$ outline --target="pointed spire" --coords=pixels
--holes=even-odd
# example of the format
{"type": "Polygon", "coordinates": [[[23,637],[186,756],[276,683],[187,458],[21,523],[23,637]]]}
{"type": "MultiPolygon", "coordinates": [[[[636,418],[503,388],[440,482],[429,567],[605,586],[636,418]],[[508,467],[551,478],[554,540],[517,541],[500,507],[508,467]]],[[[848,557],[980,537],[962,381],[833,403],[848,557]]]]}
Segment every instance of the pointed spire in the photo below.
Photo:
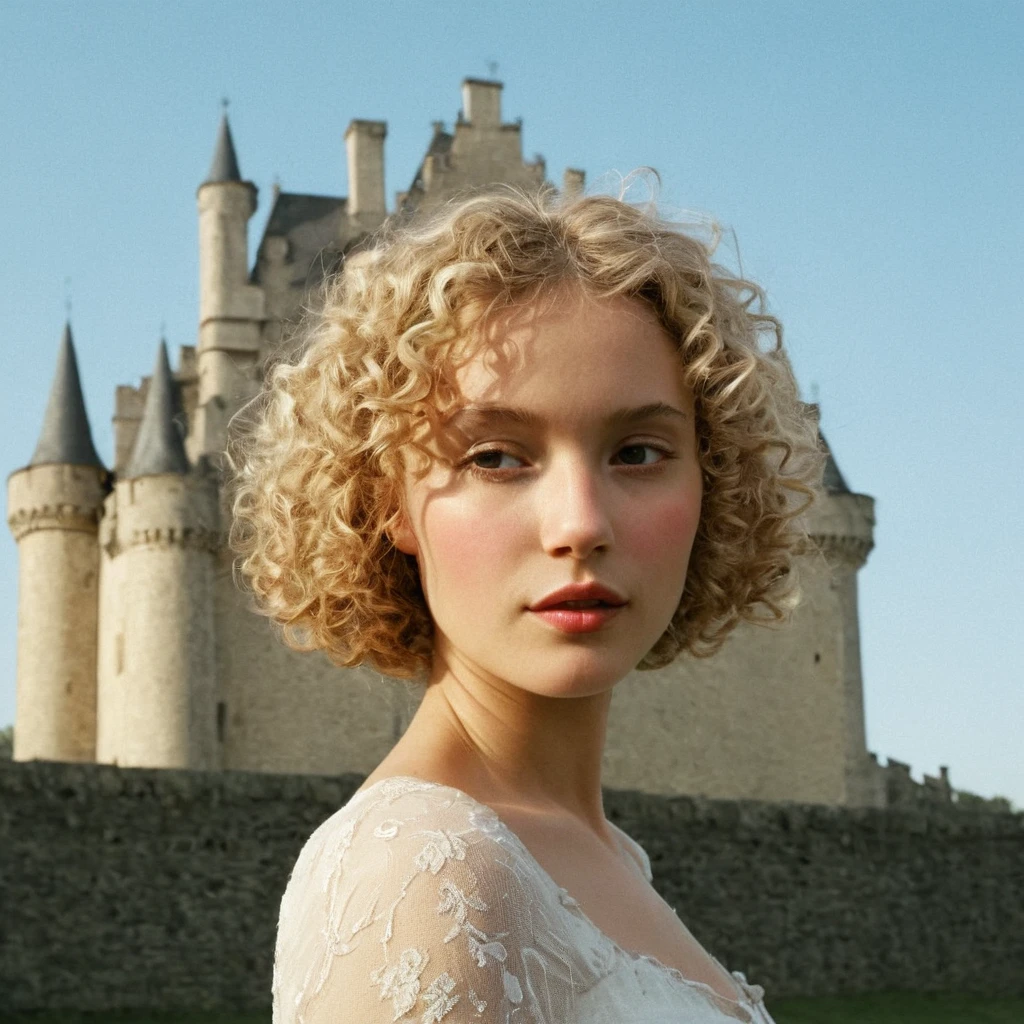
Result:
{"type": "Polygon", "coordinates": [[[161,339],[155,368],[151,378],[142,418],[131,457],[123,477],[129,479],[143,476],[170,473],[186,474],[190,468],[184,446],[182,432],[179,428],[181,413],[167,355],[166,341],[161,339]]]}
{"type": "Polygon", "coordinates": [[[62,337],[57,365],[39,439],[29,466],[52,463],[103,467],[95,449],[86,412],[70,324],[66,321],[62,337]]]}
{"type": "Polygon", "coordinates": [[[204,184],[224,182],[238,182],[242,180],[226,112],[226,108],[221,118],[215,150],[211,166],[204,184]]]}
{"type": "Polygon", "coordinates": [[[822,482],[825,491],[832,494],[847,494],[851,492],[836,462],[830,446],[819,428],[819,435],[825,447],[827,457],[822,482]]]}

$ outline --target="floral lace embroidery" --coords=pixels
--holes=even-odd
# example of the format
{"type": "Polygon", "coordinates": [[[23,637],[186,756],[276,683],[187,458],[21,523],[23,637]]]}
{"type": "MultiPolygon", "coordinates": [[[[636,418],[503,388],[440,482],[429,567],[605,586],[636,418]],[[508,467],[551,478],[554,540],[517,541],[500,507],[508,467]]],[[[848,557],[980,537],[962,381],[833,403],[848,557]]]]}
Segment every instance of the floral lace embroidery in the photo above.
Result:
{"type": "Polygon", "coordinates": [[[434,837],[431,842],[427,843],[415,859],[415,865],[421,871],[429,870],[435,876],[448,859],[464,860],[467,847],[466,843],[458,836],[448,831],[440,831],[424,833],[434,837]]]}
{"type": "MultiPolygon", "coordinates": [[[[420,1024],[438,1024],[458,1002],[461,997],[455,993],[456,981],[446,971],[437,976],[421,994],[420,978],[430,958],[426,950],[411,948],[403,951],[396,966],[383,965],[371,974],[371,980],[380,987],[380,999],[392,999],[395,1022],[415,1008],[417,997],[426,1005],[420,1024]]],[[[478,894],[476,876],[467,869],[470,884],[467,891],[446,878],[439,884],[437,914],[453,917],[453,923],[443,940],[446,944],[464,933],[472,960],[483,969],[490,963],[502,966],[503,993],[516,1006],[524,1000],[520,980],[503,966],[508,956],[506,947],[499,941],[506,933],[490,937],[469,920],[469,910],[486,913],[490,907],[478,894]]],[[[418,873],[437,876],[450,861],[464,861],[468,846],[458,833],[442,829],[416,832],[429,838],[413,861],[418,873]]],[[[394,818],[381,820],[372,834],[386,841],[396,838],[404,823],[394,818]]],[[[502,835],[502,826],[496,815],[474,813],[473,827],[485,826],[490,835],[502,835]]],[[[416,873],[407,878],[399,896],[391,906],[384,934],[385,945],[391,938],[395,912],[416,873]]],[[[486,1009],[487,1003],[469,987],[468,998],[479,1016],[486,1009]]],[[[392,799],[408,790],[382,783],[387,798],[392,799]]],[[[373,918],[372,906],[357,926],[373,918]]]]}
{"type": "MultiPolygon", "coordinates": [[[[470,931],[475,932],[479,935],[484,935],[467,922],[468,907],[485,913],[488,909],[487,904],[475,893],[467,894],[452,882],[446,881],[441,884],[439,891],[440,899],[438,906],[438,914],[454,914],[455,922],[444,938],[446,943],[452,940],[462,931],[470,931]]],[[[471,876],[475,887],[475,877],[471,876]]]]}
{"type": "MultiPolygon", "coordinates": [[[[492,809],[478,804],[467,809],[470,828],[458,831],[414,829],[411,818],[383,818],[373,830],[374,837],[389,843],[403,832],[428,839],[413,860],[415,869],[406,876],[399,897],[391,904],[383,940],[385,951],[391,938],[394,913],[417,876],[437,877],[450,862],[464,862],[469,848],[464,836],[475,830],[490,837],[509,854],[508,862],[499,857],[499,861],[518,875],[519,841],[492,809]]],[[[489,1005],[471,986],[460,996],[457,979],[444,970],[425,987],[423,975],[431,958],[426,948],[412,947],[403,950],[396,963],[381,965],[369,975],[382,1001],[390,999],[394,1023],[416,1011],[417,1002],[424,1008],[417,1024],[440,1024],[463,997],[478,1020],[489,1005]]],[[[519,978],[505,967],[510,955],[501,940],[511,933],[504,932],[488,935],[470,921],[470,911],[486,914],[490,908],[479,894],[476,877],[466,866],[462,873],[463,889],[450,879],[438,878],[437,915],[450,917],[453,922],[443,941],[449,943],[464,934],[472,960],[479,968],[501,967],[503,995],[517,1009],[524,1002],[524,990],[519,978]]],[[[362,808],[362,813],[343,822],[333,836],[325,837],[313,856],[317,862],[330,861],[333,867],[321,881],[322,892],[328,894],[329,921],[338,923],[321,931],[329,955],[349,953],[348,939],[385,916],[378,903],[382,890],[376,889],[356,920],[341,928],[335,886],[344,856],[353,842],[356,826],[377,802],[362,808]]],[[[407,777],[384,780],[377,787],[387,804],[412,792],[436,791],[436,785],[407,777]]],[[[749,983],[742,971],[731,972],[754,1007],[740,1007],[749,1016],[755,1006],[756,1019],[772,1020],[763,1009],[764,987],[749,983]]],[[[556,887],[560,904],[582,915],[579,905],[563,887],[556,887]]],[[[634,963],[645,961],[658,966],[666,974],[679,974],[652,958],[631,953],[634,963]]],[[[328,964],[321,962],[321,977],[314,991],[320,991],[328,964]]],[[[273,990],[278,991],[280,980],[275,957],[273,990]]],[[[680,981],[692,988],[707,987],[678,976],[680,981]]],[[[312,981],[314,964],[310,964],[303,989],[312,981]]],[[[644,874],[650,881],[650,869],[644,864],[644,874]]],[[[295,1000],[298,1007],[303,995],[299,992],[295,1000]]]]}
{"type": "Polygon", "coordinates": [[[396,819],[385,819],[378,824],[373,833],[374,837],[388,840],[393,839],[398,833],[402,823],[396,819]]]}
{"type": "Polygon", "coordinates": [[[397,1020],[406,1014],[415,1004],[420,988],[419,978],[426,966],[428,959],[427,953],[415,948],[409,948],[402,953],[397,966],[389,968],[385,965],[371,973],[371,980],[380,986],[382,1000],[391,998],[394,1010],[393,1020],[397,1020]]]}
{"type": "Polygon", "coordinates": [[[459,995],[450,996],[455,986],[455,982],[448,973],[444,972],[435,979],[421,997],[429,1006],[422,1018],[422,1024],[436,1024],[454,1007],[459,1000],[459,995]]]}

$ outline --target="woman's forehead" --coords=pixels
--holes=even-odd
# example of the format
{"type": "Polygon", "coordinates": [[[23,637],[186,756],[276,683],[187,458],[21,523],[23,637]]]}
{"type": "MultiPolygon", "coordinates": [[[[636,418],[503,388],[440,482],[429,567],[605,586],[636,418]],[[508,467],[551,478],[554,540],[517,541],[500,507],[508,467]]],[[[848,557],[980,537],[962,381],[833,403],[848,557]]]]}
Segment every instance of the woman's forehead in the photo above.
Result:
{"type": "Polygon", "coordinates": [[[576,295],[561,302],[512,310],[512,316],[481,325],[472,345],[466,347],[453,378],[458,392],[456,406],[528,407],[592,402],[615,409],[659,403],[675,405],[681,394],[682,375],[677,346],[665,331],[653,310],[641,300],[625,297],[599,299],[576,295]]]}

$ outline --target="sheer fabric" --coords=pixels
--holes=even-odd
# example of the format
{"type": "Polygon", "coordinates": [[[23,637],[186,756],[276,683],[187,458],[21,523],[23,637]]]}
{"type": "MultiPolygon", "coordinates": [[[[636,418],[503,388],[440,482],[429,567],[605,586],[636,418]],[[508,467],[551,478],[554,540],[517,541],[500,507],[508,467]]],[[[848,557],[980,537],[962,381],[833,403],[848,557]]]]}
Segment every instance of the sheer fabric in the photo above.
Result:
{"type": "MultiPolygon", "coordinates": [[[[764,1006],[762,986],[749,984],[741,971],[731,972],[745,996],[731,1000],[651,958],[624,950],[595,926],[565,889],[557,885],[492,809],[452,787],[403,776],[381,780],[358,794],[316,829],[300,852],[281,901],[273,975],[273,1024],[477,1024],[732,1024],[775,1024],[764,1006]]],[[[652,871],[645,851],[630,839],[649,883],[652,871]]]]}

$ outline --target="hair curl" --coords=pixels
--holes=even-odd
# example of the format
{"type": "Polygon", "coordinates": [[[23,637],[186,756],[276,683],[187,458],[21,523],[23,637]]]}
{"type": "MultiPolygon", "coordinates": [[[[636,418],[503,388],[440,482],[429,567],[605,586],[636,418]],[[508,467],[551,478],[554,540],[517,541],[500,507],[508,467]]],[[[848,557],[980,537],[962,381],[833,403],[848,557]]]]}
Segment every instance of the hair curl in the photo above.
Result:
{"type": "Polygon", "coordinates": [[[433,628],[413,558],[398,551],[388,536],[402,510],[402,449],[417,448],[425,410],[449,407],[459,399],[453,373],[460,342],[490,317],[530,303],[557,285],[579,287],[590,297],[630,296],[648,303],[677,345],[686,383],[694,390],[704,497],[682,599],[669,626],[638,667],[662,667],[683,650],[697,656],[712,655],[739,621],[782,621],[795,596],[794,558],[807,541],[801,518],[817,491],[824,462],[814,418],[801,400],[782,346],[782,325],[764,310],[763,290],[712,261],[719,231],[705,243],[645,210],[608,196],[561,197],[551,189],[529,194],[508,187],[454,200],[427,217],[385,226],[371,246],[349,257],[339,274],[326,283],[322,308],[307,320],[298,349],[268,370],[261,394],[234,418],[230,448],[232,522],[229,539],[258,611],[281,625],[284,643],[296,650],[322,650],[341,667],[367,662],[383,673],[410,678],[430,668],[433,628]]]}

